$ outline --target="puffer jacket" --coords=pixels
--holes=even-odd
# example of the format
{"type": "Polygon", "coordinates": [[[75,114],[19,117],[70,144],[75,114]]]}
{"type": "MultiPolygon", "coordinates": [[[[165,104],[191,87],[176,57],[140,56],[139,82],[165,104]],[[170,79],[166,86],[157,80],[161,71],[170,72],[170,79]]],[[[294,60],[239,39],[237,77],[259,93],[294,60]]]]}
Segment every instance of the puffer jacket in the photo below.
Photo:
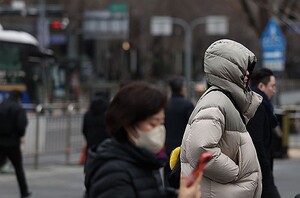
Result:
{"type": "Polygon", "coordinates": [[[257,198],[261,196],[262,185],[261,184],[261,172],[255,148],[245,125],[254,114],[262,100],[261,96],[244,87],[242,77],[246,72],[248,65],[254,58],[254,54],[242,45],[236,42],[229,40],[221,40],[212,44],[205,53],[204,62],[204,67],[208,82],[212,86],[203,95],[198,102],[194,110],[186,127],[182,143],[181,157],[181,170],[184,175],[188,175],[196,166],[200,154],[207,151],[213,153],[213,158],[207,165],[204,171],[204,176],[201,182],[202,197],[207,198],[257,198]],[[229,98],[222,91],[209,91],[213,89],[221,89],[229,93],[236,104],[236,108],[229,98]],[[241,114],[244,118],[244,122],[241,116],[241,114]]]}
{"type": "Polygon", "coordinates": [[[90,149],[88,153],[88,159],[85,168],[85,176],[86,198],[134,198],[173,197],[175,192],[176,191],[166,191],[163,187],[161,177],[159,173],[159,169],[162,165],[155,155],[149,151],[125,142],[121,143],[113,139],[106,139],[96,147],[90,149]]]}

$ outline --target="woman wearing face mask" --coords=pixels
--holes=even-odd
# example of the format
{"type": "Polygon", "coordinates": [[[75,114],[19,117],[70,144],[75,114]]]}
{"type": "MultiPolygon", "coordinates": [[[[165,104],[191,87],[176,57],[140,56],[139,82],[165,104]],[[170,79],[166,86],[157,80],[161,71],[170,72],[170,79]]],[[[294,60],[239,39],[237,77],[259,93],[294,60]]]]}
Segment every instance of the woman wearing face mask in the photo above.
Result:
{"type": "MultiPolygon", "coordinates": [[[[145,83],[132,83],[121,88],[112,101],[107,112],[106,122],[107,130],[110,134],[112,138],[105,141],[93,150],[89,150],[87,162],[85,168],[86,177],[85,175],[86,197],[91,198],[101,197],[114,198],[120,197],[124,198],[128,197],[132,198],[139,197],[143,198],[164,197],[176,197],[176,190],[166,190],[163,188],[159,170],[162,166],[161,162],[157,158],[155,154],[161,150],[165,142],[164,111],[166,103],[166,97],[161,94],[161,92],[145,83]]],[[[182,177],[178,197],[200,197],[200,188],[199,184],[201,177],[200,175],[191,187],[186,187],[187,183],[186,178],[182,177]]]]}

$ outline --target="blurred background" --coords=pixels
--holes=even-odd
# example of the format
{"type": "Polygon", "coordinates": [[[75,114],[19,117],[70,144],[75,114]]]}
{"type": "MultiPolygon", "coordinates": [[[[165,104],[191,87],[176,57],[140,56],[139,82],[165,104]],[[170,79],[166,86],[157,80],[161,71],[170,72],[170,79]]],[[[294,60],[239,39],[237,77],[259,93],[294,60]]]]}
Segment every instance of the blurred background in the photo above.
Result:
{"type": "Polygon", "coordinates": [[[83,144],[81,132],[82,115],[95,93],[101,92],[108,98],[112,98],[119,88],[120,84],[135,80],[146,80],[167,91],[167,81],[174,75],[184,76],[188,87],[188,97],[195,102],[206,89],[203,68],[203,60],[204,52],[211,43],[222,38],[227,38],[240,42],[256,54],[258,58],[257,67],[268,67],[275,72],[277,79],[277,92],[274,102],[284,133],[281,143],[286,157],[288,147],[296,147],[300,145],[299,130],[300,106],[300,68],[300,1],[295,0],[179,0],[31,0],[0,0],[0,101],[7,97],[9,90],[18,89],[24,92],[23,105],[27,108],[30,121],[24,147],[24,153],[37,158],[40,153],[63,152],[67,154],[66,161],[73,149],[80,150],[83,144]]]}
{"type": "MultiPolygon", "coordinates": [[[[197,100],[198,96],[194,92],[201,91],[202,87],[197,85],[203,83],[203,57],[205,49],[214,41],[221,38],[227,38],[235,40],[246,46],[258,56],[258,67],[262,67],[262,36],[270,19],[275,19],[286,41],[284,65],[279,69],[278,75],[280,82],[278,87],[281,91],[277,104],[299,103],[300,97],[286,97],[298,92],[300,84],[298,80],[300,73],[299,66],[300,62],[299,45],[300,35],[300,2],[296,0],[219,0],[212,1],[204,0],[166,0],[162,1],[154,0],[124,0],[120,1],[104,0],[0,0],[0,22],[3,30],[15,30],[27,32],[34,36],[38,41],[37,48],[48,57],[31,60],[24,55],[19,65],[26,74],[18,73],[10,74],[1,72],[1,77],[12,78],[17,76],[25,78],[25,84],[29,96],[28,101],[33,103],[65,101],[83,101],[88,100],[93,92],[101,90],[111,95],[121,82],[125,82],[133,80],[146,80],[158,84],[164,85],[167,79],[173,75],[184,75],[191,84],[190,89],[190,96],[197,100]]],[[[0,62],[7,61],[8,56],[1,56],[0,62]]],[[[1,70],[5,69],[5,65],[1,63],[1,70]]],[[[1,47],[1,53],[5,53],[4,47],[1,47]]]]}
{"type": "MultiPolygon", "coordinates": [[[[38,171],[49,170],[42,167],[57,164],[80,164],[80,154],[85,145],[82,133],[82,124],[83,116],[95,94],[100,93],[110,100],[122,84],[136,80],[143,80],[153,83],[168,93],[168,80],[175,75],[184,76],[188,90],[188,98],[196,102],[206,88],[203,69],[203,60],[204,52],[211,43],[224,37],[240,42],[256,54],[258,60],[257,67],[269,67],[277,76],[277,93],[273,100],[282,130],[282,136],[277,138],[276,157],[286,159],[282,161],[275,161],[275,178],[283,197],[291,197],[297,193],[299,161],[300,155],[300,0],[294,0],[88,0],[0,0],[0,103],[11,90],[17,89],[23,92],[23,106],[27,109],[29,124],[22,147],[26,169],[33,168],[28,174],[34,189],[40,193],[45,189],[45,194],[51,194],[56,191],[58,187],[49,190],[49,182],[42,187],[43,182],[34,179],[38,171]]],[[[69,174],[77,173],[77,178],[67,177],[77,190],[68,190],[65,185],[61,185],[61,191],[57,191],[58,194],[74,192],[70,197],[78,196],[82,191],[82,167],[69,174]]],[[[14,181],[7,183],[9,176],[3,177],[2,194],[14,196],[13,191],[16,187],[14,181]]],[[[57,175],[67,172],[59,167],[57,175]]],[[[52,185],[57,183],[57,178],[53,177],[52,185]]]]}

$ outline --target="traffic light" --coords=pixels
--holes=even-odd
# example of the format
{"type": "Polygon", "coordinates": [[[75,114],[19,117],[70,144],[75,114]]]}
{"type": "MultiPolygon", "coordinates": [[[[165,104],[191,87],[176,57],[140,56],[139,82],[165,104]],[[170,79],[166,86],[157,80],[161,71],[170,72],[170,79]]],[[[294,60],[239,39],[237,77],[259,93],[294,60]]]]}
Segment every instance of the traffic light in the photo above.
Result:
{"type": "MultiPolygon", "coordinates": [[[[53,17],[48,19],[49,21],[48,25],[49,29],[49,45],[53,47],[54,45],[57,46],[63,46],[65,45],[67,41],[67,36],[66,38],[68,25],[69,23],[69,19],[66,17],[53,17]]],[[[56,52],[60,51],[58,50],[60,49],[55,49],[56,52]]]]}
{"type": "Polygon", "coordinates": [[[57,20],[53,21],[50,23],[50,25],[51,29],[58,30],[62,29],[62,25],[61,21],[57,20]]]}
{"type": "Polygon", "coordinates": [[[50,26],[51,30],[62,30],[66,29],[69,23],[69,20],[66,16],[65,18],[52,20],[50,23],[50,26]]]}

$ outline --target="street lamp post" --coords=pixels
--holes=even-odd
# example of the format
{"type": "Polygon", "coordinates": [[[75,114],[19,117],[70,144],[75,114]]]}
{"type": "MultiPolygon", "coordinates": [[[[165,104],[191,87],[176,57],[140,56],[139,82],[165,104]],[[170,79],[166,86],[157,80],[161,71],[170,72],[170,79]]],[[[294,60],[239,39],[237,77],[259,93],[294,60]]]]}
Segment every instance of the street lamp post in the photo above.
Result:
{"type": "MultiPolygon", "coordinates": [[[[46,16],[46,0],[39,0],[38,12],[37,31],[37,35],[39,43],[40,50],[44,53],[48,44],[49,38],[49,33],[46,16]]],[[[49,95],[48,93],[49,89],[48,86],[49,86],[48,82],[47,67],[46,61],[44,58],[41,60],[41,64],[43,79],[43,84],[44,86],[42,92],[42,102],[46,102],[47,104],[49,95]]]]}
{"type": "Polygon", "coordinates": [[[46,36],[45,33],[46,20],[45,11],[45,0],[39,0],[39,7],[38,12],[39,10],[38,21],[38,38],[41,50],[44,51],[46,46],[45,39],[46,39],[45,36],[46,36]]]}
{"type": "Polygon", "coordinates": [[[171,24],[179,25],[183,28],[185,36],[184,43],[184,49],[185,53],[184,58],[184,71],[186,80],[187,90],[187,97],[191,99],[191,78],[192,56],[192,33],[194,28],[199,25],[204,24],[208,26],[207,30],[208,34],[215,35],[223,35],[227,33],[228,29],[228,24],[226,16],[214,16],[202,17],[194,19],[193,21],[189,23],[184,20],[180,18],[175,18],[167,16],[156,16],[152,18],[151,27],[151,33],[156,36],[158,35],[169,36],[172,32],[171,24]]]}
{"type": "Polygon", "coordinates": [[[184,45],[185,52],[184,65],[185,65],[184,70],[186,80],[187,94],[190,99],[191,95],[191,83],[190,85],[191,80],[191,76],[192,58],[192,33],[194,28],[198,25],[205,24],[206,22],[206,17],[202,17],[194,20],[190,23],[188,23],[184,20],[180,18],[173,18],[173,23],[180,26],[184,29],[185,34],[184,45]]]}

